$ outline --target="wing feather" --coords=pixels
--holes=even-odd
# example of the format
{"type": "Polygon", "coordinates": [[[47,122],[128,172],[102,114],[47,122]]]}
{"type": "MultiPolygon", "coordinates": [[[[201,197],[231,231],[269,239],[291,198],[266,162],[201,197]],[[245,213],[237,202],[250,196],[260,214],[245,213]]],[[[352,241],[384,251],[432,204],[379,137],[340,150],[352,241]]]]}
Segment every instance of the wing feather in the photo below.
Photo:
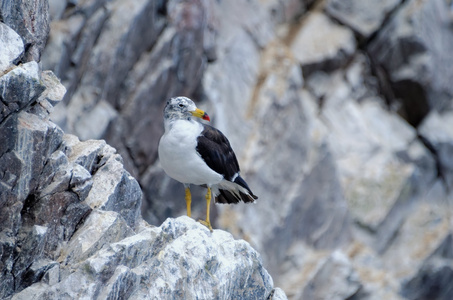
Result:
{"type": "Polygon", "coordinates": [[[239,171],[240,171],[238,162],[235,154],[228,140],[222,132],[211,126],[203,124],[204,128],[200,136],[198,137],[196,150],[209,167],[219,174],[223,175],[226,180],[232,181],[239,171]]]}
{"type": "Polygon", "coordinates": [[[220,194],[217,197],[216,202],[223,203],[237,203],[241,200],[245,202],[252,202],[258,198],[250,189],[244,179],[239,175],[240,169],[236,156],[228,140],[222,132],[211,126],[203,124],[204,128],[201,134],[197,139],[197,145],[196,150],[209,167],[219,174],[223,175],[224,179],[240,186],[244,188],[248,191],[249,195],[241,192],[241,191],[237,194],[231,192],[225,189],[219,189],[220,194]]]}

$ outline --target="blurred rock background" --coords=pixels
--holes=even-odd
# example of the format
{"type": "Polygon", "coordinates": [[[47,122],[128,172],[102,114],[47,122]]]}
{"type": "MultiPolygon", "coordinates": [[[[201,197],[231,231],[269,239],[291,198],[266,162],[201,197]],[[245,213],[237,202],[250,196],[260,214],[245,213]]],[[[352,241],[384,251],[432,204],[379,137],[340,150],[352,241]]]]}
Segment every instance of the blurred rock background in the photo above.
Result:
{"type": "MultiPolygon", "coordinates": [[[[167,218],[185,214],[182,185],[168,178],[159,167],[157,145],[163,131],[162,110],[167,98],[177,95],[189,96],[210,114],[213,124],[227,135],[239,159],[243,175],[259,199],[255,205],[215,206],[213,219],[215,227],[224,229],[248,241],[261,253],[265,266],[290,299],[453,299],[453,244],[451,219],[453,194],[453,13],[451,0],[286,0],[215,1],[203,0],[66,0],[49,0],[50,34],[40,58],[42,69],[53,71],[67,89],[64,100],[54,108],[51,118],[66,132],[76,134],[81,140],[104,139],[121,154],[125,168],[138,182],[143,192],[142,217],[151,224],[159,225],[167,218]]],[[[201,217],[204,213],[203,189],[194,194],[193,212],[201,217]]],[[[36,60],[43,45],[30,43],[28,55],[36,60]]]]}

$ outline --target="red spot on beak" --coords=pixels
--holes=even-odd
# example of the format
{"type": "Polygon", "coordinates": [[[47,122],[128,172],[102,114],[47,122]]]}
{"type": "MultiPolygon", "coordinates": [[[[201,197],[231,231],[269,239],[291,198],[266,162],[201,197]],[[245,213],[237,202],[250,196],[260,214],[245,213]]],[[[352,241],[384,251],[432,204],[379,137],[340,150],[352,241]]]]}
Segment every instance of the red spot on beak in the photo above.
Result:
{"type": "Polygon", "coordinates": [[[209,115],[205,112],[202,117],[202,119],[209,121],[210,121],[210,119],[209,115]]]}

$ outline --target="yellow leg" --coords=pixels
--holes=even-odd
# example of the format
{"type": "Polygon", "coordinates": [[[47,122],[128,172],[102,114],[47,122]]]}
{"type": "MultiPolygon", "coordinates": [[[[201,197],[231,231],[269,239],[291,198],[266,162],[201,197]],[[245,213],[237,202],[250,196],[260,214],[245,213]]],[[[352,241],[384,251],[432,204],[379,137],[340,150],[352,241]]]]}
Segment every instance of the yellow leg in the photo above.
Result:
{"type": "Polygon", "coordinates": [[[185,198],[187,210],[187,216],[190,217],[191,217],[191,193],[189,187],[186,187],[185,190],[185,198]]]}
{"type": "Polygon", "coordinates": [[[206,193],[207,208],[206,219],[205,221],[201,220],[199,220],[199,222],[207,227],[212,232],[213,230],[210,221],[210,211],[211,193],[211,189],[212,188],[208,187],[207,194],[206,193]]]}

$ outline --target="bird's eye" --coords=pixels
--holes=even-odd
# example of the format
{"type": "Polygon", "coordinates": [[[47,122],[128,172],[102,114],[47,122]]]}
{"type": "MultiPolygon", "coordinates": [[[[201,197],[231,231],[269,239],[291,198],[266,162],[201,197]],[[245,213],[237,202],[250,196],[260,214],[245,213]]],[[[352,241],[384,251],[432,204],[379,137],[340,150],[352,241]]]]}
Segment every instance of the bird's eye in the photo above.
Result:
{"type": "Polygon", "coordinates": [[[180,106],[181,108],[185,106],[183,104],[179,104],[179,108],[180,106]]]}

